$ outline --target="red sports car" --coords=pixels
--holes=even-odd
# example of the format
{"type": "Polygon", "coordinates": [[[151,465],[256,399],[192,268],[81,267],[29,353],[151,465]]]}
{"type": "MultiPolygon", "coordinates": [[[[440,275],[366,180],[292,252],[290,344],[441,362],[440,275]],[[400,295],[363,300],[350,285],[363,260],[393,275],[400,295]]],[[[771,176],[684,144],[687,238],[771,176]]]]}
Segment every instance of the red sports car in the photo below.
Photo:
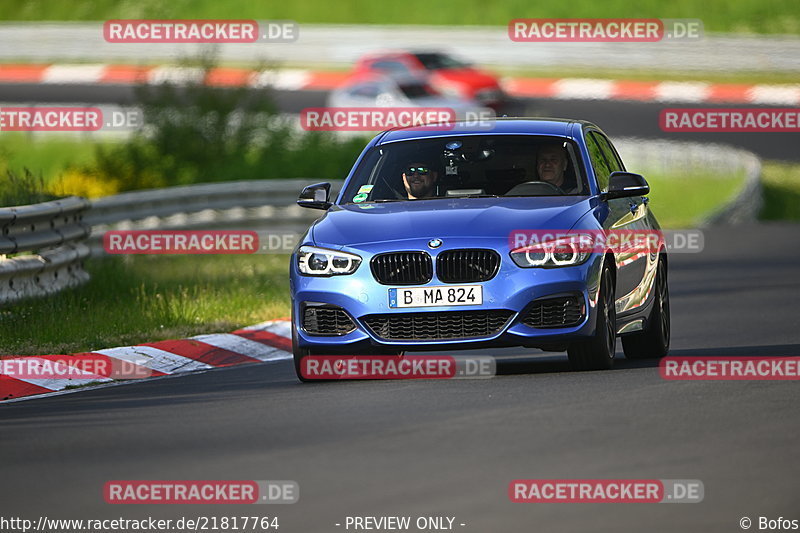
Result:
{"type": "Polygon", "coordinates": [[[408,75],[428,75],[431,84],[444,94],[478,102],[483,105],[495,109],[506,100],[497,77],[490,73],[478,69],[460,60],[440,52],[410,52],[400,51],[373,53],[362,57],[356,64],[356,73],[375,72],[408,75]]]}

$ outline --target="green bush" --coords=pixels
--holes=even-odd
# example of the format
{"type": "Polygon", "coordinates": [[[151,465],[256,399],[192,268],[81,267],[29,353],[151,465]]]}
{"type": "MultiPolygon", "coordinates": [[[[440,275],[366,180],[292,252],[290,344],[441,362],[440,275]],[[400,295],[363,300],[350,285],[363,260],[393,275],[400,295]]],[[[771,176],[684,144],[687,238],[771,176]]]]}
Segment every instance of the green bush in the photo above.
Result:
{"type": "MultiPolygon", "coordinates": [[[[364,145],[364,139],[339,140],[330,133],[297,131],[290,122],[277,114],[270,89],[224,88],[204,86],[202,80],[182,87],[166,84],[137,88],[137,101],[143,112],[143,126],[125,143],[97,147],[93,171],[119,183],[120,190],[126,190],[233,180],[307,177],[325,179],[344,178],[364,145]]],[[[202,67],[206,73],[214,64],[206,61],[202,67]]]]}
{"type": "Polygon", "coordinates": [[[763,166],[761,179],[763,188],[764,202],[760,216],[761,220],[787,220],[800,221],[800,165],[795,163],[772,161],[766,161],[763,166]]]}

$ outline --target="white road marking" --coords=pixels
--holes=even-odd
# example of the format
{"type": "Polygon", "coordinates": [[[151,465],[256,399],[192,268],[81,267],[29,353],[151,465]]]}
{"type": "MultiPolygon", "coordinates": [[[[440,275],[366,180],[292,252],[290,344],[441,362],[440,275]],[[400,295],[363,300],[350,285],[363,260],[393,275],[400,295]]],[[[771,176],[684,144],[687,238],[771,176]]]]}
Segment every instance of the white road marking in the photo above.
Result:
{"type": "Polygon", "coordinates": [[[232,334],[211,334],[192,337],[193,339],[224,349],[263,361],[271,361],[291,358],[293,356],[289,352],[276,348],[232,334]]]}
{"type": "Polygon", "coordinates": [[[757,104],[784,105],[797,105],[800,101],[800,85],[790,85],[786,86],[770,85],[754,85],[747,93],[751,102],[757,104]]]}
{"type": "Polygon", "coordinates": [[[261,331],[268,331],[274,334],[291,340],[291,322],[287,320],[277,320],[273,321],[269,321],[243,328],[243,330],[254,331],[252,330],[261,331]]]}
{"type": "Polygon", "coordinates": [[[66,64],[62,65],[53,65],[44,70],[42,74],[42,78],[40,82],[45,84],[86,83],[94,84],[99,82],[106,68],[105,64],[97,64],[77,65],[66,64]]]}
{"type": "Polygon", "coordinates": [[[147,346],[131,346],[99,350],[95,350],[94,352],[125,361],[157,371],[169,374],[177,372],[187,372],[197,370],[213,368],[212,366],[198,361],[156,348],[147,346]]]}
{"type": "Polygon", "coordinates": [[[91,383],[112,381],[111,379],[81,370],[79,367],[72,367],[64,363],[45,359],[37,357],[26,357],[26,366],[29,367],[38,362],[41,366],[48,365],[53,368],[54,375],[62,373],[82,377],[76,378],[40,378],[30,377],[27,375],[33,373],[29,370],[25,371],[22,375],[4,374],[14,379],[36,385],[54,391],[62,390],[69,386],[79,386],[91,383]]]}
{"type": "Polygon", "coordinates": [[[148,73],[148,82],[152,84],[173,83],[171,84],[201,83],[205,74],[204,69],[197,67],[185,67],[161,66],[153,69],[148,73]]]}
{"type": "Polygon", "coordinates": [[[654,100],[662,102],[702,102],[707,100],[710,96],[711,88],[708,83],[698,82],[663,82],[656,85],[654,92],[655,94],[654,100]]]}
{"type": "Polygon", "coordinates": [[[308,84],[310,77],[309,71],[296,69],[289,69],[280,71],[268,70],[253,73],[250,80],[249,85],[256,88],[270,86],[277,89],[284,90],[299,90],[303,88],[308,84]]]}
{"type": "Polygon", "coordinates": [[[558,80],[554,84],[554,97],[562,99],[610,99],[612,95],[616,82],[611,80],[572,78],[558,80]]]}

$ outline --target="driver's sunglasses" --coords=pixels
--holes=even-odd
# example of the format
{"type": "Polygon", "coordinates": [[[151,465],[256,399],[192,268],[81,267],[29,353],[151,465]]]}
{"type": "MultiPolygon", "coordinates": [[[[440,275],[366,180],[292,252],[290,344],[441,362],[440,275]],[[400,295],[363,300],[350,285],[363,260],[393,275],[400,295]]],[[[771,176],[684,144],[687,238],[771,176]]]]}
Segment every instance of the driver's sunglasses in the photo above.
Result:
{"type": "Polygon", "coordinates": [[[417,173],[421,175],[425,175],[429,174],[429,168],[427,167],[420,166],[414,167],[416,166],[411,166],[406,169],[406,173],[407,175],[411,175],[415,173],[417,173]]]}

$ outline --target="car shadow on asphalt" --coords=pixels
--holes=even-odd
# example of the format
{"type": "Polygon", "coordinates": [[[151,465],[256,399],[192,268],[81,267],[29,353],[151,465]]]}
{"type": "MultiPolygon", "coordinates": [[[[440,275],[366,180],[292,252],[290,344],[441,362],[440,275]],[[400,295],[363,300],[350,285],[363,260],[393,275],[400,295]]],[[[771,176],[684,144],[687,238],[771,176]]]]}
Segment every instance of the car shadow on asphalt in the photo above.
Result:
{"type": "Polygon", "coordinates": [[[757,356],[764,357],[789,357],[800,356],[800,344],[779,344],[774,345],[738,346],[734,347],[691,349],[670,350],[669,356],[678,357],[691,357],[695,356],[700,357],[726,356],[737,357],[757,356]]]}
{"type": "MultiPolygon", "coordinates": [[[[313,389],[313,384],[301,384],[296,379],[290,361],[279,361],[274,363],[242,365],[189,374],[177,375],[145,380],[121,387],[116,386],[104,387],[46,398],[33,398],[27,401],[0,406],[3,411],[0,419],[6,424],[25,424],[36,423],[36,419],[44,414],[57,420],[59,414],[101,411],[121,412],[127,409],[168,406],[172,408],[197,402],[222,402],[242,396],[259,398],[268,393],[273,401],[276,394],[282,399],[287,398],[303,388],[313,389]]],[[[566,353],[526,351],[523,355],[513,348],[504,352],[491,350],[474,351],[475,354],[496,356],[498,376],[530,374],[572,373],[566,353]]],[[[717,348],[692,348],[671,350],[669,355],[683,357],[744,357],[748,356],[777,357],[800,356],[800,343],[772,345],[740,346],[717,348]]],[[[653,368],[658,366],[659,360],[627,360],[619,350],[616,355],[614,369],[608,372],[653,368]]],[[[457,357],[467,355],[462,352],[453,355],[457,357]]],[[[92,423],[108,423],[103,420],[96,420],[92,423]]]]}
{"type": "MultiPolygon", "coordinates": [[[[497,376],[508,375],[535,374],[575,372],[570,365],[566,352],[562,354],[549,354],[540,356],[508,357],[501,356],[497,357],[497,376]]],[[[658,360],[643,360],[633,361],[625,359],[621,353],[617,353],[612,371],[628,369],[658,367],[658,360]]]]}
{"type": "MultiPolygon", "coordinates": [[[[497,355],[497,375],[538,374],[568,372],[572,371],[566,353],[561,354],[549,353],[540,356],[534,353],[526,356],[497,355]]],[[[800,344],[781,344],[776,345],[738,346],[733,347],[676,349],[670,350],[669,356],[678,357],[746,357],[750,356],[767,357],[787,357],[800,356],[800,344]]],[[[659,367],[659,359],[630,360],[625,358],[622,352],[617,352],[612,370],[623,370],[659,367]]]]}

